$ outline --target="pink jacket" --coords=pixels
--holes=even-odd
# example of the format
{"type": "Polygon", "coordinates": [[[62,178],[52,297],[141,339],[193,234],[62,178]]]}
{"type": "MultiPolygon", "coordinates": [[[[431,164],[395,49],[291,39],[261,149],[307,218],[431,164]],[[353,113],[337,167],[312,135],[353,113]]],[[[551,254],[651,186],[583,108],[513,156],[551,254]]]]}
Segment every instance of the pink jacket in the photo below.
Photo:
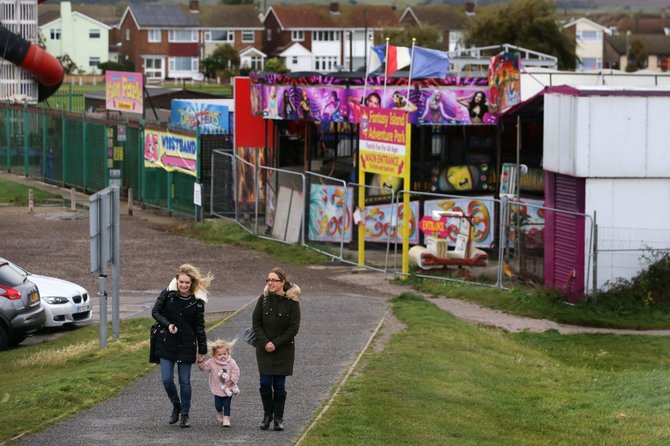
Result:
{"type": "Polygon", "coordinates": [[[221,388],[222,382],[219,377],[220,370],[224,368],[234,383],[237,384],[240,377],[240,370],[236,362],[233,358],[229,358],[226,362],[220,362],[212,357],[197,365],[200,370],[209,374],[209,387],[212,394],[219,396],[226,396],[221,388]]]}

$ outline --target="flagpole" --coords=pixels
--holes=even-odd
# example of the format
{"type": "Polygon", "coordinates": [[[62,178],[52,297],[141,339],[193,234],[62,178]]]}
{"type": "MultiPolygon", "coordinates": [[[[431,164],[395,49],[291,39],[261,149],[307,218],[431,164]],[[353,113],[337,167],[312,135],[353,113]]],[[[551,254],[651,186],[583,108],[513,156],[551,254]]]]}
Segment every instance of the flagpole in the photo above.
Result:
{"type": "MultiPolygon", "coordinates": [[[[367,64],[365,68],[365,73],[366,71],[365,77],[363,95],[361,99],[361,104],[363,105],[367,105],[365,100],[366,98],[367,83],[369,74],[370,64],[371,57],[374,50],[372,45],[370,50],[368,56],[367,64]]],[[[373,37],[371,34],[369,37],[369,41],[373,44],[373,37]]]]}
{"type": "Polygon", "coordinates": [[[412,65],[413,63],[415,46],[416,38],[412,38],[412,45],[411,49],[410,58],[409,72],[407,90],[406,99],[409,104],[410,101],[410,94],[412,75],[412,65]]]}
{"type": "MultiPolygon", "coordinates": [[[[384,80],[383,97],[385,100],[386,96],[387,79],[388,73],[388,61],[389,41],[389,37],[386,37],[386,42],[385,63],[385,73],[384,80]]],[[[383,106],[383,104],[380,105],[383,106]]]]}

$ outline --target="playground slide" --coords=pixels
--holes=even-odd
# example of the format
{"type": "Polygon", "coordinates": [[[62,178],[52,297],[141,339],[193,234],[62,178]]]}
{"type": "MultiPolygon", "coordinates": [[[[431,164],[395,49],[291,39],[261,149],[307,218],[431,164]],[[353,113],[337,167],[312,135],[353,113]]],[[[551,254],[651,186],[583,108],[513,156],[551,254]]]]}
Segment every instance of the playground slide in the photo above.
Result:
{"type": "Polygon", "coordinates": [[[64,70],[62,65],[58,59],[35,44],[28,41],[22,37],[13,33],[6,28],[0,25],[0,56],[25,70],[37,79],[38,85],[38,101],[40,102],[45,100],[58,90],[64,78],[64,70]]]}

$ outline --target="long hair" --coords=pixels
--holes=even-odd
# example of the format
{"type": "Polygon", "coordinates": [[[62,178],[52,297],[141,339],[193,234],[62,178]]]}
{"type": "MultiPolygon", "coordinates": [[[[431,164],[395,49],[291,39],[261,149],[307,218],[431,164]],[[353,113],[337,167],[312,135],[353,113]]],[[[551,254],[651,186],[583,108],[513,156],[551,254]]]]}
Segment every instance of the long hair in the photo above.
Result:
{"type": "Polygon", "coordinates": [[[283,269],[279,267],[276,267],[271,270],[271,272],[276,274],[280,280],[284,281],[283,290],[286,291],[290,288],[291,288],[292,284],[289,282],[288,277],[286,273],[283,269]]]}
{"type": "Polygon", "coordinates": [[[178,276],[183,274],[188,276],[191,280],[191,286],[189,291],[192,293],[198,292],[199,291],[206,294],[211,282],[214,278],[214,276],[210,271],[204,277],[197,268],[190,264],[181,264],[175,277],[178,281],[178,276]]]}

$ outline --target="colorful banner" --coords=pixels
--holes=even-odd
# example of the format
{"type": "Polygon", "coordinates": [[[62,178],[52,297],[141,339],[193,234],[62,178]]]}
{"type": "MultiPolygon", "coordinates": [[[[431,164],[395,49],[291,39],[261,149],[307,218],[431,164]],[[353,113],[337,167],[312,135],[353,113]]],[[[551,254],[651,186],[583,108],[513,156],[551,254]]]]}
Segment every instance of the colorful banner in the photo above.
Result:
{"type": "Polygon", "coordinates": [[[220,101],[216,100],[195,100],[173,99],[171,103],[171,116],[170,123],[173,128],[179,128],[194,131],[199,127],[201,133],[206,134],[226,134],[230,133],[230,119],[229,108],[220,101]]]}
{"type": "Polygon", "coordinates": [[[405,160],[408,152],[407,129],[407,112],[399,110],[365,107],[361,107],[361,120],[359,128],[359,161],[362,169],[366,172],[378,173],[384,175],[391,175],[400,177],[405,176],[407,170],[405,160]]]}
{"type": "MultiPolygon", "coordinates": [[[[492,247],[494,240],[494,200],[491,198],[464,198],[460,199],[434,200],[429,200],[424,203],[424,216],[433,217],[433,211],[455,211],[462,212],[466,215],[471,216],[472,229],[471,240],[474,246],[481,247],[492,247]]],[[[451,244],[455,244],[458,233],[460,218],[456,217],[447,217],[446,230],[447,234],[447,238],[451,244]]]]}
{"type": "Polygon", "coordinates": [[[374,82],[364,87],[356,78],[348,84],[339,83],[340,79],[330,76],[310,76],[303,78],[288,78],[278,75],[255,80],[251,87],[250,96],[252,113],[265,119],[278,120],[297,120],[360,123],[361,107],[393,109],[407,111],[409,123],[422,125],[477,124],[495,124],[498,118],[490,111],[488,102],[489,90],[486,78],[464,78],[442,79],[436,82],[417,81],[409,91],[409,97],[407,85],[393,85],[385,87],[374,82]]]}
{"type": "Polygon", "coordinates": [[[309,223],[308,236],[311,241],[342,242],[349,243],[352,239],[352,227],[353,189],[348,187],[347,191],[346,204],[345,206],[345,191],[343,187],[312,184],[310,188],[309,213],[309,223]]]}
{"type": "Polygon", "coordinates": [[[143,114],[143,75],[140,73],[106,71],[105,75],[106,109],[127,112],[143,114]]]}
{"type": "Polygon", "coordinates": [[[490,93],[489,98],[489,106],[492,113],[501,113],[512,106],[520,102],[520,54],[517,52],[503,52],[491,58],[488,73],[488,80],[490,93]]]}
{"type": "MultiPolygon", "coordinates": [[[[389,241],[390,236],[390,243],[402,243],[402,227],[404,207],[402,203],[393,205],[389,204],[374,206],[367,205],[366,209],[365,230],[365,241],[374,242],[385,243],[389,241]]],[[[419,210],[420,202],[410,202],[409,208],[408,231],[410,244],[419,244],[419,210]]]]}
{"type": "Polygon", "coordinates": [[[148,168],[162,168],[168,171],[175,171],[195,176],[197,176],[197,138],[191,136],[187,136],[166,132],[145,129],[144,160],[144,166],[148,168]]]}

